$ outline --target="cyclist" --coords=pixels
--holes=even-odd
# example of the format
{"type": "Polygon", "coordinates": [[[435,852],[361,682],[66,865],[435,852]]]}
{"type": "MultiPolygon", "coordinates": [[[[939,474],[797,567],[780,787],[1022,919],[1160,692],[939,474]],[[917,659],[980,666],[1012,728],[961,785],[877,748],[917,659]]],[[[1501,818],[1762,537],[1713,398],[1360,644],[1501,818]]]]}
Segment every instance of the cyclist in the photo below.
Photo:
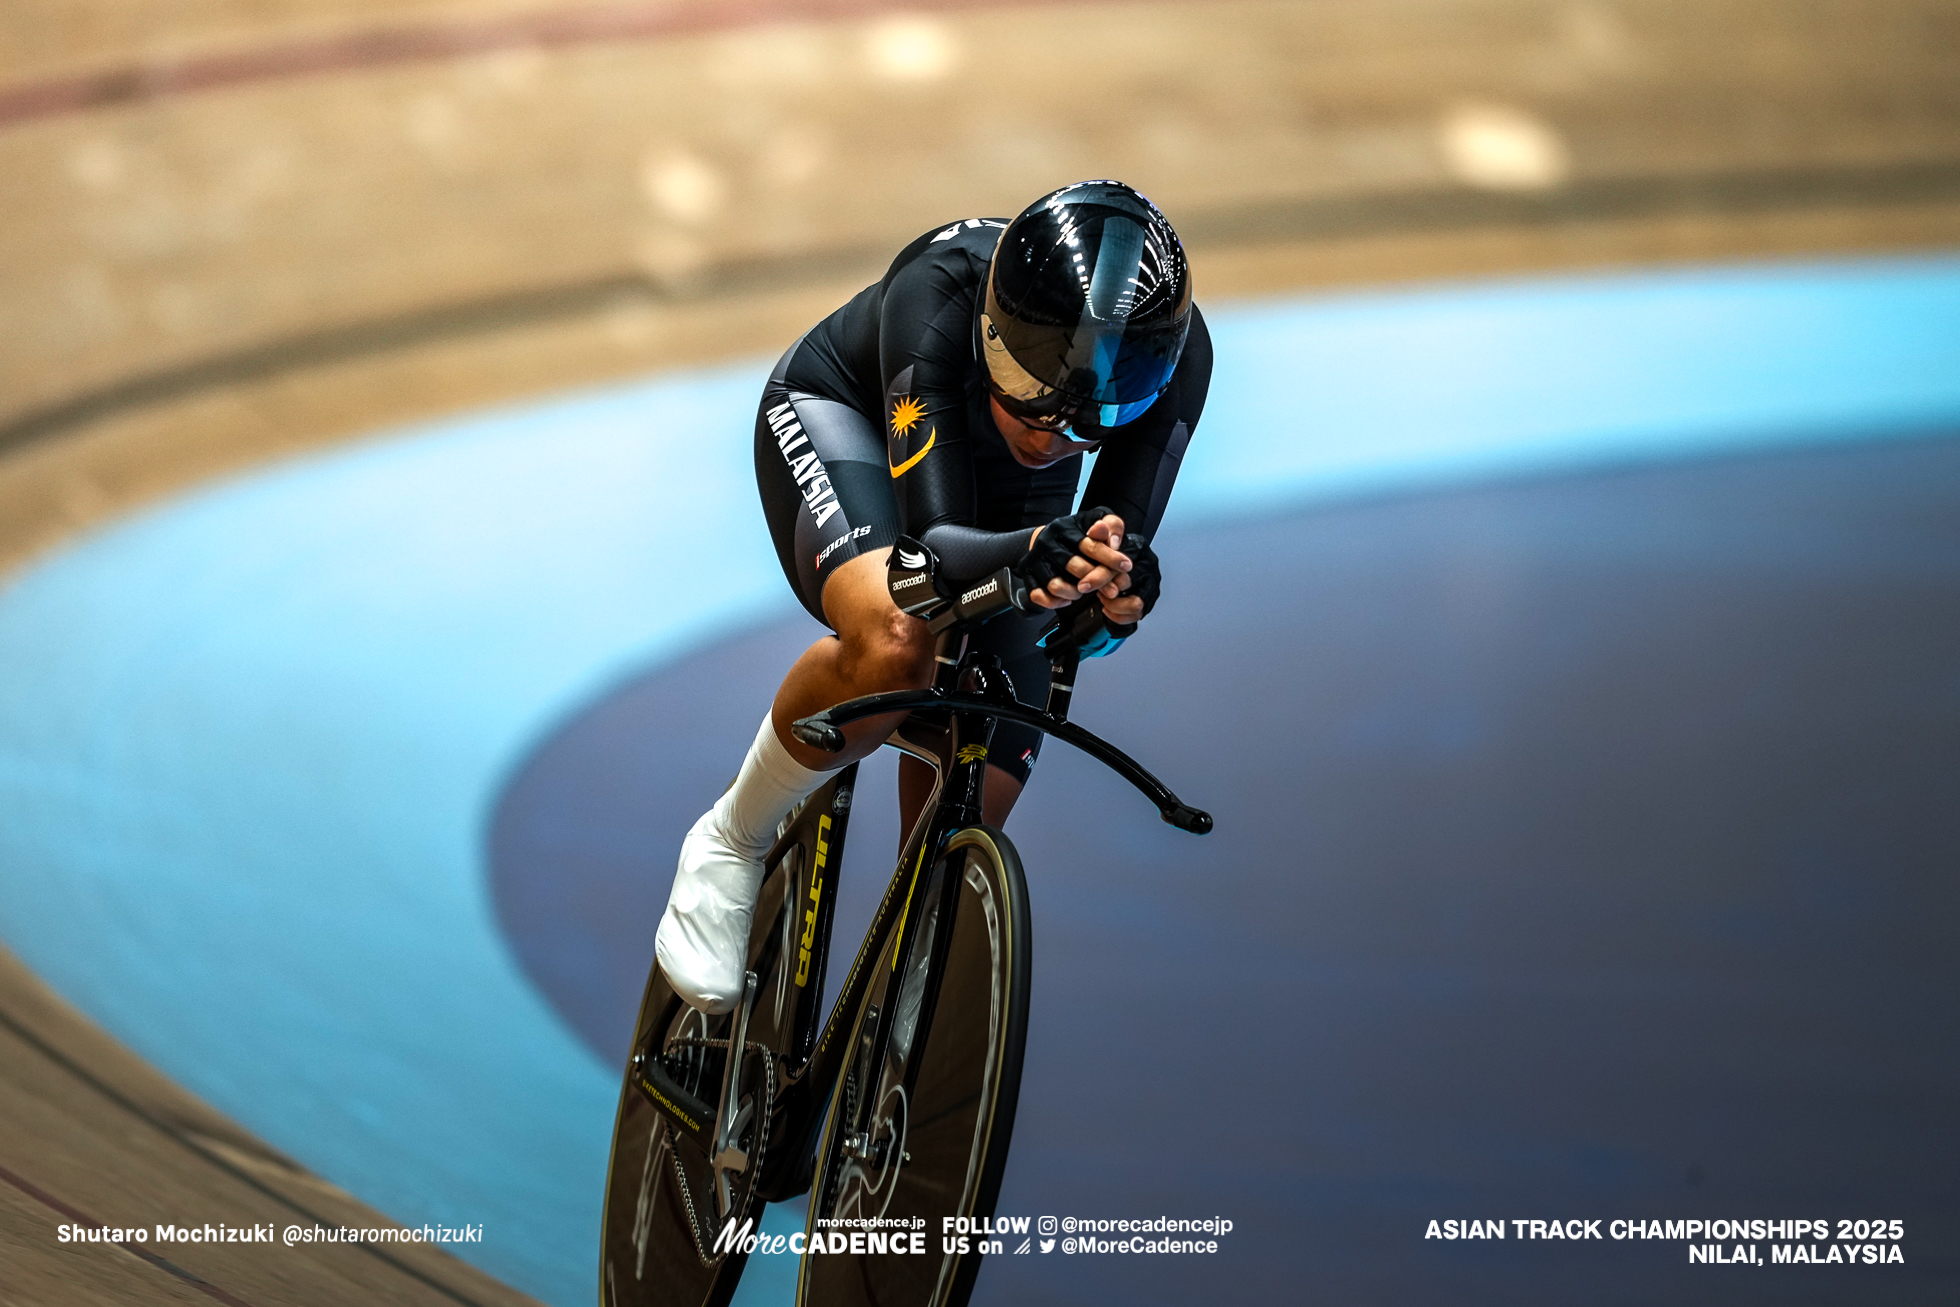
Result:
{"type": "MultiPolygon", "coordinates": [[[[805,334],[779,361],[764,389],[756,425],[756,468],[762,503],[786,577],[809,612],[831,629],[791,667],[731,787],[686,835],[655,953],[677,995],[703,1012],[727,1012],[738,1003],[762,861],[784,817],[834,770],[875,750],[901,717],[870,718],[845,728],[846,749],[828,754],[794,739],[792,722],[852,697],[930,685],[935,647],[923,621],[901,613],[888,594],[886,558],[900,533],[928,544],[955,583],[1013,567],[1039,608],[1055,609],[1096,594],[1107,630],[1094,654],[1112,651],[1151,610],[1159,594],[1159,566],[1150,546],[1209,385],[1212,351],[1177,234],[1151,202],[1120,182],[1089,180],[1051,192],[1011,221],[971,218],[923,234],[900,251],[885,276],[805,334]],[[1100,448],[1081,511],[1073,511],[1083,454],[1100,448]]],[[[975,638],[1000,656],[1020,699],[1038,706],[1046,700],[1047,658],[1035,645],[1046,616],[1013,612],[994,619],[975,638]]],[[[983,818],[1001,825],[1039,755],[1040,732],[1003,721],[991,741],[983,818]]],[[[930,791],[930,768],[909,756],[901,760],[900,801],[909,823],[930,791]]]]}

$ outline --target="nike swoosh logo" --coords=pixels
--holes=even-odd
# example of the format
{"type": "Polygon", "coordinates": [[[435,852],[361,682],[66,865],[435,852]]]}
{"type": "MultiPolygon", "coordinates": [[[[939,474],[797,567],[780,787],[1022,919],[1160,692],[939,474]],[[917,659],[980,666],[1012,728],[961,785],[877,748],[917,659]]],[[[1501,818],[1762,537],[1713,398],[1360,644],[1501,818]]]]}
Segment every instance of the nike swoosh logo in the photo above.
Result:
{"type": "Polygon", "coordinates": [[[928,440],[920,450],[902,463],[890,469],[892,477],[896,479],[900,477],[921,461],[932,448],[936,440],[936,425],[929,434],[928,440]]]}

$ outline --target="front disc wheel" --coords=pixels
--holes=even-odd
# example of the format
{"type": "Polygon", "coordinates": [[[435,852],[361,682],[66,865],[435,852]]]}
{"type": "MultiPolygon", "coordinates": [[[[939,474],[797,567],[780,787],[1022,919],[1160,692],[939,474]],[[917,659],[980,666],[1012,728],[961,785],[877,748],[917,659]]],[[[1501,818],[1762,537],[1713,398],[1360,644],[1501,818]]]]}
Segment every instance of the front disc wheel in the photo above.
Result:
{"type": "Polygon", "coordinates": [[[819,1147],[809,1229],[812,1250],[801,1262],[798,1302],[816,1307],[871,1307],[888,1304],[957,1307],[969,1297],[985,1247],[971,1238],[963,1249],[942,1239],[942,1218],[992,1216],[1004,1169],[1020,1082],[1031,970],[1025,880],[1013,846],[997,830],[974,826],[953,835],[927,881],[914,888],[925,905],[906,937],[888,941],[857,1019],[819,1147]],[[853,1231],[864,1231],[860,1252],[851,1251],[853,1231]]]}

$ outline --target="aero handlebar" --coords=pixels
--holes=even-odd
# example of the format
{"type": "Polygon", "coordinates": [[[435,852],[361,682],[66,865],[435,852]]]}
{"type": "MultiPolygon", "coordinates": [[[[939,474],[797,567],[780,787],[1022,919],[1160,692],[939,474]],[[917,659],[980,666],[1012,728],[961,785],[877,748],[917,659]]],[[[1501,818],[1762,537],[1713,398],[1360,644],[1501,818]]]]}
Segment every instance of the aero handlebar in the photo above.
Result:
{"type": "Polygon", "coordinates": [[[928,689],[869,695],[853,699],[795,722],[792,731],[802,743],[831,752],[841,752],[846,741],[840,727],[867,717],[889,713],[933,709],[982,713],[1032,726],[1069,743],[1103,763],[1139,790],[1157,807],[1164,821],[1182,830],[1201,835],[1212,831],[1214,821],[1208,813],[1184,804],[1168,788],[1126,754],[1080,726],[1016,701],[928,689]]]}

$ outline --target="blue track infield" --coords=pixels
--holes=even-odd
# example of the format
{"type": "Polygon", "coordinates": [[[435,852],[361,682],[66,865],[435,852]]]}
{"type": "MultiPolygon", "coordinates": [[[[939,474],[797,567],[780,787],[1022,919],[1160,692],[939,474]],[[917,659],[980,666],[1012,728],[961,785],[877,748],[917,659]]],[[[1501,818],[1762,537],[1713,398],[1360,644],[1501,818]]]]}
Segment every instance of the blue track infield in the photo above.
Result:
{"type": "MultiPolygon", "coordinates": [[[[603,1032],[500,924],[485,855],[494,816],[544,742],[586,707],[751,631],[775,630],[792,607],[754,504],[748,436],[764,363],[599,392],[403,434],[217,485],[80,541],[22,574],[0,598],[0,939],[114,1034],[269,1141],[398,1219],[484,1222],[479,1264],[557,1305],[593,1300],[598,1200],[615,1084],[603,1032]]],[[[1960,430],[1960,260],[1931,258],[1707,270],[1443,288],[1218,311],[1214,393],[1166,535],[1197,555],[1261,548],[1246,514],[1282,515],[1327,578],[1349,557],[1313,504],[1436,490],[1436,515],[1410,497],[1383,528],[1411,559],[1465,482],[1960,430]]],[[[1498,1013],[1498,1065],[1582,1103],[1649,1074],[1675,1077],[1694,1104],[1695,1067],[1597,1060],[1581,1078],[1530,1032],[1587,1018],[1584,985],[1558,1002],[1518,999],[1491,975],[1432,963],[1438,931],[1471,955],[1522,917],[1556,934],[1562,914],[1623,911],[1610,897],[1562,903],[1560,886],[1589,880],[1583,861],[1457,905],[1418,876],[1369,957],[1341,952],[1341,899],[1292,867],[1235,982],[1188,975],[1153,915],[1221,891],[1163,871],[1127,929],[1088,897],[1036,898],[1037,964],[1103,957],[1137,987],[1111,1004],[1161,1004],[1206,985],[1202,1007],[1172,1023],[1202,1066],[1233,1065],[1253,1037],[1376,1049],[1383,1084],[1425,1088],[1468,1027],[1438,1018],[1391,1047],[1352,993],[1382,986],[1498,1013]]],[[[1382,1166],[1365,1112],[1286,1119],[1297,1070],[1277,1059],[1267,1114],[1313,1146],[1248,1153],[1216,1194],[1242,1229],[1247,1260],[1202,1271],[1248,1299],[1281,1296],[1260,1266],[1294,1246],[1307,1214],[1342,1210],[1371,1265],[1410,1275],[1436,1258],[1399,1224],[1409,1195],[1441,1217],[1478,1194],[1426,1176],[1423,1159],[1458,1149],[1464,1172],[1508,1175],[1506,1216],[1546,1192],[1533,1178],[1563,1166],[1602,1196],[1656,1190],[1641,1155],[1594,1151],[1578,1126],[1490,1140],[1446,1130],[1450,1106],[1413,1095],[1409,1119],[1433,1123],[1382,1166]]],[[[1731,548],[1751,588],[1791,586],[1790,570],[1953,606],[1947,444],[1924,441],[1914,477],[1845,470],[1846,484],[1880,482],[1930,533],[1860,552],[1852,535],[1721,533],[1671,520],[1668,495],[1601,517],[1665,565],[1641,582],[1708,599],[1689,583],[1731,548]]],[[[1232,767],[1207,763],[1206,785],[1167,777],[1261,839],[1292,828],[1320,802],[1430,811],[1429,782],[1368,758],[1453,765],[1531,715],[1442,690],[1477,664],[1448,641],[1380,662],[1380,706],[1343,726],[1354,766],[1330,767],[1293,808],[1237,810],[1210,792],[1237,787],[1232,767]]],[[[1845,918],[1878,953],[1918,959],[1893,924],[1953,907],[1886,881],[1890,845],[1831,842],[1876,827],[1861,813],[1793,840],[1787,895],[1822,897],[1819,912],[1765,920],[1751,899],[1693,903],[1715,965],[1749,969],[1754,947],[1830,955],[1845,918]],[[1875,868],[1864,894],[1840,867],[1875,868]]],[[[1909,1123],[1867,1146],[1953,1162],[1951,1135],[1913,1134],[1915,1095],[1953,1092],[1951,998],[1848,1053],[1907,1059],[1861,1120],[1909,1123]]],[[[1568,637],[1553,613],[1516,603],[1506,553],[1475,532],[1439,547],[1434,603],[1472,605],[1477,623],[1534,657],[1568,637]]],[[[1024,1154],[1068,1179],[1016,1194],[1124,1215],[1123,1141],[1027,1119],[1024,1154]]],[[[1174,690],[1183,737],[1261,769],[1274,717],[1253,707],[1213,711],[1200,657],[1174,690]]],[[[1349,1279],[1345,1299],[1500,1301],[1521,1270],[1507,1262],[1438,1271],[1442,1279],[1349,1279]]],[[[687,811],[675,796],[723,782],[764,705],[758,700],[699,737],[647,805],[687,811]]],[[[1202,605],[1165,602],[1151,632],[1163,651],[1262,634],[1202,605]]],[[[1714,1103],[1667,1164],[1717,1184],[1724,1172],[1689,1144],[1726,1137],[1714,1103]]],[[[1948,688],[1854,712],[1951,723],[1948,688]]],[[[1681,984],[1661,963],[1590,976],[1601,992],[1681,984]]],[[[1712,1215],[1775,1215],[1792,1190],[1769,1178],[1712,1215]]],[[[1720,599],[1674,608],[1683,640],[1722,630],[1720,599]]],[[[1073,1039],[1113,1039],[1132,1017],[1071,1008],[1073,1039]]],[[[1514,795],[1462,796],[1480,830],[1502,834],[1514,795]]],[[[1895,1193],[1897,1207],[1952,1211],[1951,1179],[1895,1193]]],[[[1242,867],[1230,889],[1241,912],[1278,890],[1242,867]]],[[[1777,694],[1756,700],[1745,662],[1732,711],[1777,716],[1777,694]]],[[[1856,608],[1845,617],[1877,632],[1873,675],[1889,675],[1885,620],[1856,608]]],[[[1615,583],[1616,552],[1571,533],[1602,569],[1571,582],[1615,583]]],[[[1030,866],[1068,855],[1029,813],[1030,866]]],[[[1857,1200],[1873,1191],[1848,1171],[1813,1201],[1857,1200]]],[[[1314,612],[1285,610],[1295,649],[1313,649],[1314,612]]],[[[1179,857],[1153,828],[1119,856],[1179,857]]],[[[664,896],[665,853],[647,851],[648,902],[664,896]]],[[[1748,815],[1697,810],[1690,836],[1748,815]]],[[[1189,1301],[1185,1267],[1150,1292],[1189,1301]]],[[[1689,1192],[1658,1215],[1701,1214],[1689,1192]]],[[[1589,514],[1584,494],[1549,514],[1589,514]]],[[[1591,767],[1581,739],[1565,765],[1591,767]]]]}
{"type": "MultiPolygon", "coordinates": [[[[1720,1212],[1889,1210],[1910,1229],[1910,1273],[1829,1286],[1864,1307],[1954,1292],[1960,1124],[1947,1107],[1960,1083],[1960,971],[1950,926],[1960,913],[1960,811],[1947,780],[1960,771],[1960,437],[1755,454],[1396,496],[1160,536],[1180,561],[1179,623],[1082,672],[1073,718],[1107,733],[1219,819],[1202,841],[1169,829],[1125,784],[1058,744],[1009,826],[1030,874],[1035,966],[1027,1065],[1001,1214],[1222,1214],[1240,1223],[1217,1257],[992,1258],[979,1303],[1294,1301],[1307,1280],[1327,1300],[1565,1305],[1613,1284],[1623,1301],[1724,1304],[1790,1302],[1812,1268],[1715,1281],[1673,1244],[1584,1249],[1423,1242],[1429,1219],[1553,1210],[1605,1220],[1720,1212]]],[[[811,634],[800,614],[720,642],[603,695],[536,749],[505,791],[492,826],[491,867],[500,914],[524,965],[588,1042],[620,1061],[646,966],[642,921],[661,909],[662,849],[726,779],[704,768],[677,783],[670,760],[700,739],[733,737],[811,634]]],[[[861,932],[890,873],[897,830],[890,765],[864,775],[833,893],[842,939],[861,932]]],[[[829,993],[849,971],[849,951],[831,957],[829,993]]]]}

